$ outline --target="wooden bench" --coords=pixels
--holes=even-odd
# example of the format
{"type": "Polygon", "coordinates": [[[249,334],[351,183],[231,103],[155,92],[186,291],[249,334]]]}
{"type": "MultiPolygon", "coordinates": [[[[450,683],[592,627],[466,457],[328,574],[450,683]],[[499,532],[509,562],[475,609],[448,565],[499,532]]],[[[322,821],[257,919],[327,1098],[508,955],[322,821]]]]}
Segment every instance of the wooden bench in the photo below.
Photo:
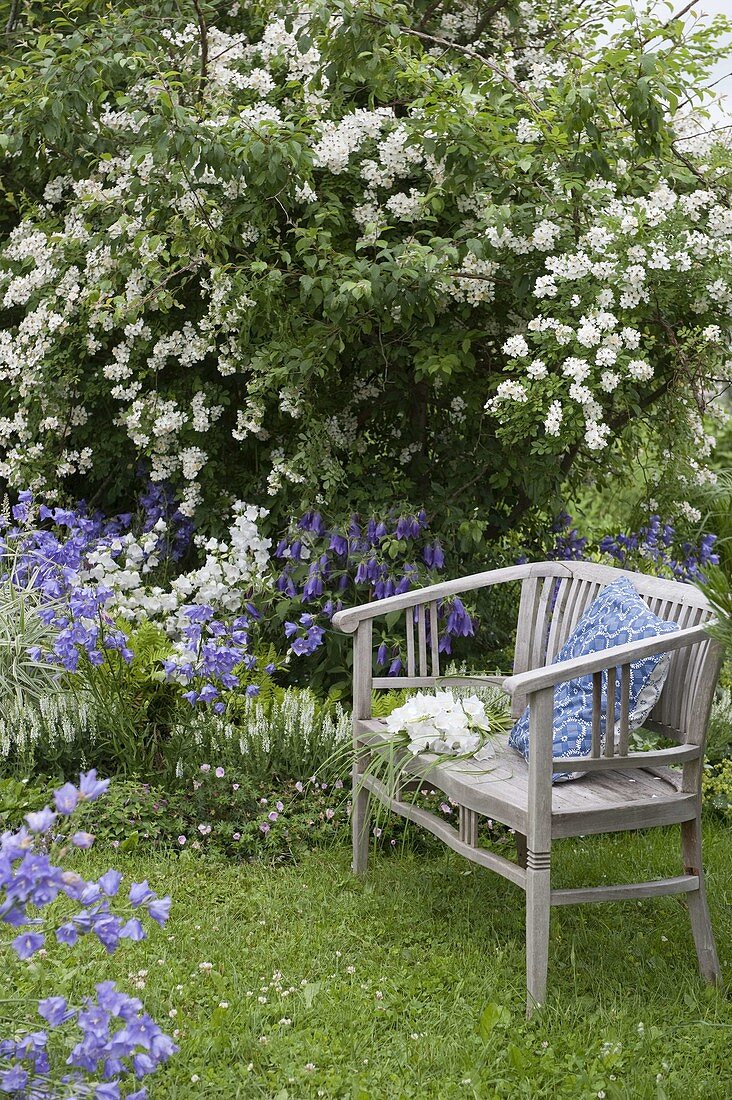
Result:
{"type": "Polygon", "coordinates": [[[685,893],[701,974],[714,983],[720,972],[705,893],[701,846],[701,782],[707,724],[723,656],[722,647],[707,635],[704,625],[713,615],[703,594],[693,586],[590,563],[547,562],[500,569],[442,583],[339,612],[333,625],[354,635],[353,734],[356,757],[352,819],[354,873],[365,874],[370,841],[369,802],[375,796],[396,813],[423,826],[465,857],[498,873],[523,888],[526,895],[527,1013],[546,999],[550,906],[685,893]],[[443,791],[460,807],[458,829],[364,774],[368,764],[364,748],[389,739],[384,722],[372,717],[372,690],[473,684],[477,678],[440,677],[438,642],[438,603],[446,598],[508,582],[521,582],[513,675],[479,677],[507,691],[515,718],[530,705],[530,763],[506,745],[506,735],[495,738],[496,757],[487,772],[486,764],[461,759],[440,764],[422,756],[405,760],[405,772],[429,777],[429,785],[443,791]],[[680,824],[683,875],[633,884],[557,890],[551,888],[551,846],[556,838],[670,825],[680,824]],[[551,662],[601,588],[625,575],[657,617],[678,622],[680,631],[557,664],[551,662]],[[567,761],[553,758],[553,697],[556,684],[587,674],[593,674],[593,735],[590,755],[572,760],[587,776],[553,786],[552,772],[567,771],[567,761]],[[671,747],[640,752],[629,751],[628,700],[630,663],[653,653],[671,652],[669,674],[657,705],[644,727],[675,743],[671,747]],[[405,676],[379,677],[373,675],[373,619],[404,611],[407,664],[405,676]],[[516,831],[517,862],[477,846],[478,817],[500,821],[516,831]],[[608,689],[607,737],[601,752],[600,738],[602,670],[613,684],[619,671],[622,703],[616,716],[613,691],[608,689]]]}

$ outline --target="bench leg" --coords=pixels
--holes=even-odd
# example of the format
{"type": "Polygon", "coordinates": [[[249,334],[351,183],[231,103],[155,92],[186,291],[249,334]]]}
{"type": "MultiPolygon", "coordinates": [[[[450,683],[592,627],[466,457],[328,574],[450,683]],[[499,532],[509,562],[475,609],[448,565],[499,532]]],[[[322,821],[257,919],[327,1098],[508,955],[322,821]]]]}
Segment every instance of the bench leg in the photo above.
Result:
{"type": "MultiPolygon", "coordinates": [[[[351,815],[352,841],[352,871],[358,876],[364,876],[367,871],[370,837],[369,833],[370,821],[370,792],[364,789],[354,794],[351,815]]],[[[354,785],[361,779],[360,775],[354,775],[354,785]]]]}
{"type": "Polygon", "coordinates": [[[686,873],[698,876],[700,883],[699,890],[686,894],[687,904],[700,972],[707,982],[714,984],[721,980],[721,974],[705,891],[702,859],[701,838],[701,824],[698,818],[681,824],[683,858],[686,873]]]}
{"type": "Polygon", "coordinates": [[[543,1004],[546,996],[548,961],[550,914],[550,853],[536,853],[530,850],[527,854],[526,893],[526,965],[527,987],[527,1017],[531,1016],[533,1010],[543,1004]]]}
{"type": "Polygon", "coordinates": [[[527,839],[525,835],[516,831],[514,837],[516,848],[518,865],[525,869],[527,860],[527,839]]]}

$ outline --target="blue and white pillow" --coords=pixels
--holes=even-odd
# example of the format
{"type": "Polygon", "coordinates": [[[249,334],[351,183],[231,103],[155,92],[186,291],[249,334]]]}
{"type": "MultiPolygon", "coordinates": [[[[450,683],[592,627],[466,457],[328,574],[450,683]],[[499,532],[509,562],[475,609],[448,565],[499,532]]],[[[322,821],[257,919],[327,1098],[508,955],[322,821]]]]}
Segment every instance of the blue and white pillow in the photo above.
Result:
{"type": "MultiPolygon", "coordinates": [[[[649,610],[628,579],[622,577],[604,589],[585,613],[563,647],[554,659],[554,663],[592,654],[613,647],[677,631],[680,625],[659,618],[649,610]]],[[[591,750],[593,695],[593,676],[589,674],[556,686],[554,697],[553,736],[553,756],[569,758],[588,755],[591,750]]],[[[659,697],[668,673],[670,653],[647,656],[630,665],[629,726],[631,730],[639,728],[651,712],[659,697]]],[[[528,706],[509,734],[509,744],[528,759],[529,753],[529,711],[528,706]]],[[[607,672],[602,676],[601,717],[601,740],[604,746],[606,724],[607,672]]],[[[616,671],[615,688],[616,700],[615,713],[617,722],[620,705],[620,675],[616,671]]],[[[554,781],[581,777],[582,771],[555,774],[554,781]]]]}

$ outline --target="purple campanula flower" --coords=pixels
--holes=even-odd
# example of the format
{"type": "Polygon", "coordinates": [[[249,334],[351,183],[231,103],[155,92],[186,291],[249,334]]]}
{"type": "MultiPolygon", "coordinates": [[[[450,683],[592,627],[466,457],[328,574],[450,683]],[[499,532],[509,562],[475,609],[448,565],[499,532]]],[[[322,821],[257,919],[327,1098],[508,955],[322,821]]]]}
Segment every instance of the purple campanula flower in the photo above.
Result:
{"type": "Polygon", "coordinates": [[[94,842],[94,835],[84,831],[77,831],[72,835],[70,839],[73,846],[83,849],[87,849],[91,848],[94,842]]]}
{"type": "Polygon", "coordinates": [[[247,686],[245,693],[247,697],[252,698],[257,697],[260,693],[260,685],[252,684],[247,686]]]}
{"type": "Polygon", "coordinates": [[[11,1069],[0,1071],[0,1086],[3,1092],[10,1093],[17,1097],[22,1097],[26,1095],[26,1087],[30,1078],[29,1072],[18,1065],[14,1065],[11,1069]]]}
{"type": "Polygon", "coordinates": [[[116,896],[123,878],[122,873],[114,869],[110,869],[101,876],[98,881],[101,888],[108,897],[116,896]]]}
{"type": "Polygon", "coordinates": [[[72,783],[66,783],[55,792],[54,799],[57,812],[63,815],[70,815],[75,809],[79,799],[79,793],[72,783]]]}
{"type": "Polygon", "coordinates": [[[449,634],[466,637],[474,635],[474,630],[472,621],[463,604],[459,597],[454,597],[448,618],[446,629],[449,634]]]}
{"type": "Polygon", "coordinates": [[[97,774],[96,769],[92,769],[87,773],[81,773],[80,777],[79,794],[79,799],[84,801],[95,802],[102,794],[106,793],[110,783],[110,779],[101,780],[97,780],[97,774]]]}
{"type": "Polygon", "coordinates": [[[169,917],[172,900],[170,896],[153,899],[147,906],[147,911],[150,918],[163,927],[167,921],[169,917]]]}
{"type": "Polygon", "coordinates": [[[349,547],[347,538],[341,534],[337,533],[333,533],[330,538],[329,547],[338,557],[343,557],[347,556],[349,547]]]}
{"type": "Polygon", "coordinates": [[[74,1015],[73,1010],[69,1012],[67,1000],[61,996],[52,996],[38,1001],[38,1011],[42,1018],[52,1027],[56,1027],[63,1023],[74,1015]]]}
{"type": "Polygon", "coordinates": [[[376,658],[377,664],[380,666],[386,665],[388,658],[388,648],[385,642],[382,642],[378,648],[376,658]]]}
{"type": "Polygon", "coordinates": [[[20,959],[28,959],[45,944],[45,935],[42,933],[22,933],[13,939],[12,944],[13,948],[20,959]]]}
{"type": "Polygon", "coordinates": [[[58,816],[49,807],[45,807],[43,810],[27,814],[25,819],[31,832],[38,833],[44,833],[48,831],[58,816]]]}
{"type": "Polygon", "coordinates": [[[129,895],[129,900],[135,909],[145,902],[151,900],[155,897],[154,893],[150,888],[147,879],[139,883],[133,883],[130,888],[129,895]]]}
{"type": "Polygon", "coordinates": [[[67,922],[59,927],[56,931],[56,938],[58,942],[70,946],[74,946],[78,939],[79,934],[75,925],[71,922],[67,922]]]}
{"type": "Polygon", "coordinates": [[[399,676],[402,670],[403,665],[401,659],[397,656],[391,663],[389,667],[387,675],[390,676],[399,676]]]}
{"type": "Polygon", "coordinates": [[[146,934],[141,922],[138,918],[129,918],[120,930],[120,938],[125,939],[129,939],[136,942],[146,938],[146,934]]]}

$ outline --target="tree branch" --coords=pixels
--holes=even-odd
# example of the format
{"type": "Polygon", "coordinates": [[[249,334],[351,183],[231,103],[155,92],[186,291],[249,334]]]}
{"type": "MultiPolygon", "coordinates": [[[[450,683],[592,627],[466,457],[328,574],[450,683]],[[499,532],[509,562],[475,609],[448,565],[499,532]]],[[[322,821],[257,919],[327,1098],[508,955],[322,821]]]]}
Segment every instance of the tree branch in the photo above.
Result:
{"type": "Polygon", "coordinates": [[[193,0],[193,5],[195,9],[198,23],[200,47],[200,73],[198,87],[197,98],[198,102],[202,102],[208,80],[208,70],[209,50],[208,29],[203,11],[201,5],[200,0],[193,0]]]}
{"type": "Polygon", "coordinates": [[[18,22],[21,4],[21,0],[11,0],[10,12],[9,13],[5,28],[5,34],[8,36],[12,34],[16,27],[18,22]]]}
{"type": "MultiPolygon", "coordinates": [[[[413,28],[400,25],[396,25],[397,30],[407,36],[411,35],[429,43],[459,52],[483,64],[498,77],[513,87],[529,104],[538,114],[539,108],[537,104],[519,82],[511,76],[491,59],[468,46],[439,36],[425,33],[413,28]]],[[[385,20],[372,15],[366,15],[367,19],[382,26],[392,25],[385,20]]]]}
{"type": "Polygon", "coordinates": [[[509,0],[497,0],[483,15],[478,22],[472,36],[473,40],[479,39],[485,31],[493,18],[504,8],[508,5],[509,0]]]}

